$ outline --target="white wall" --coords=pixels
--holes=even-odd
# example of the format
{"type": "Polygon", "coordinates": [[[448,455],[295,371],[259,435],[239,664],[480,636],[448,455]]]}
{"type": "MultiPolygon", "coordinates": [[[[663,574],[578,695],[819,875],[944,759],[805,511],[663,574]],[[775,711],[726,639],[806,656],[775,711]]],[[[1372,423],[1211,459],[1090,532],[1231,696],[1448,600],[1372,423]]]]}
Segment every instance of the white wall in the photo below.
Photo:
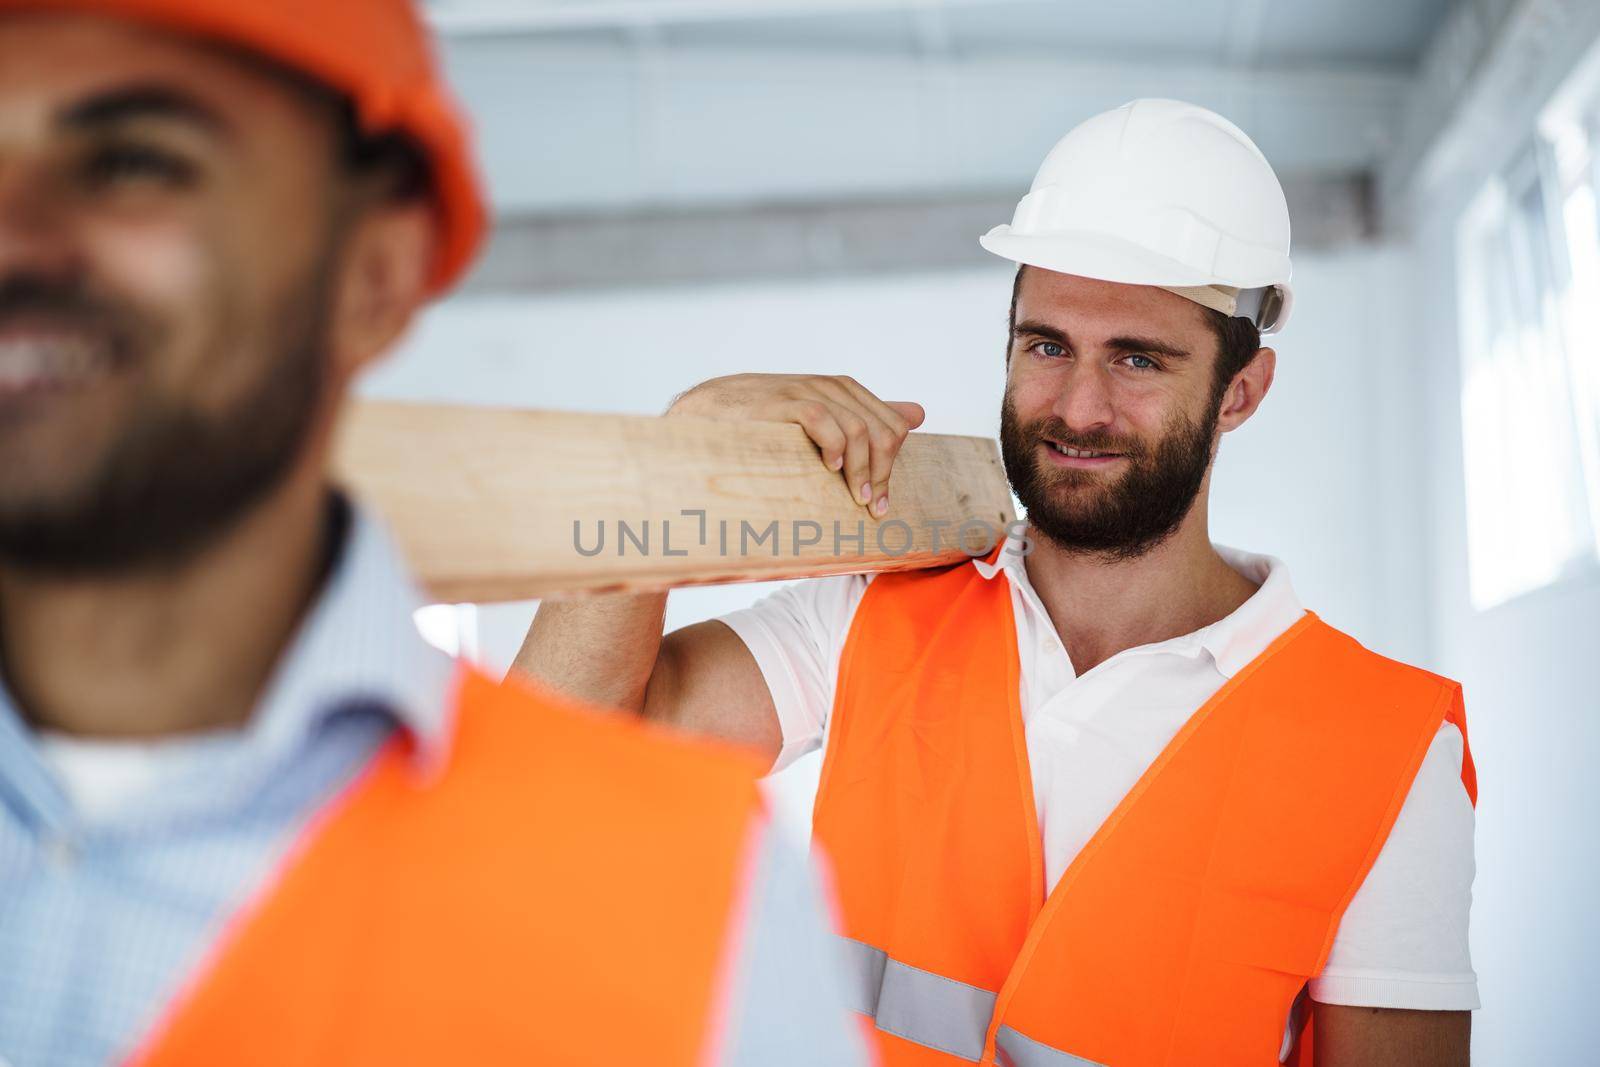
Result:
{"type": "MultiPolygon", "coordinates": [[[[1581,576],[1478,613],[1471,605],[1468,574],[1468,537],[1463,466],[1457,229],[1463,211],[1487,180],[1526,147],[1540,116],[1555,100],[1600,92],[1600,8],[1591,3],[1497,3],[1511,14],[1472,68],[1433,86],[1449,117],[1395,213],[1411,222],[1416,270],[1407,294],[1418,329],[1413,361],[1422,380],[1422,441],[1426,607],[1435,668],[1464,683],[1471,745],[1479,771],[1472,947],[1484,1007],[1474,1018],[1473,1059],[1486,1067],[1597,1062],[1592,1032],[1593,991],[1600,986],[1600,835],[1594,832],[1593,760],[1600,751],[1600,580],[1581,576]]],[[[1517,457],[1518,428],[1506,425],[1494,444],[1517,457]]]]}
{"type": "MultiPolygon", "coordinates": [[[[1600,751],[1600,582],[1582,580],[1536,592],[1482,613],[1473,611],[1469,596],[1453,229],[1459,208],[1475,184],[1468,180],[1436,202],[1418,235],[1418,309],[1425,339],[1416,356],[1426,375],[1425,416],[1429,612],[1438,669],[1463,681],[1471,742],[1480,775],[1476,841],[1478,873],[1474,888],[1472,947],[1484,1008],[1474,1019],[1474,1063],[1493,1067],[1538,1063],[1595,1063],[1592,1028],[1593,994],[1600,984],[1600,834],[1595,833],[1594,759],[1600,751]]],[[[1516,449],[1515,434],[1508,433],[1503,447],[1516,449]]]]}

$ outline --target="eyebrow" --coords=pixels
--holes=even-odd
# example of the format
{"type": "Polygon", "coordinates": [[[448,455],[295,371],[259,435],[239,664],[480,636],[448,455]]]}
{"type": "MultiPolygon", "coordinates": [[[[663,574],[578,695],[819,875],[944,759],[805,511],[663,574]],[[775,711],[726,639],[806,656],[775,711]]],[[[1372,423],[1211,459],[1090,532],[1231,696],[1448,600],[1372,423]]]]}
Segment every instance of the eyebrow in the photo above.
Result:
{"type": "MultiPolygon", "coordinates": [[[[1146,353],[1160,355],[1172,360],[1182,360],[1190,358],[1191,352],[1171,344],[1152,338],[1123,335],[1108,340],[1104,346],[1115,351],[1146,353]]],[[[1030,335],[1040,337],[1072,350],[1074,346],[1065,331],[1035,320],[1026,320],[1015,324],[1013,336],[1030,335]]]]}
{"type": "Polygon", "coordinates": [[[187,93],[163,85],[131,85],[99,93],[70,107],[64,114],[63,120],[66,125],[80,130],[111,126],[135,121],[152,119],[182,122],[214,136],[228,131],[228,123],[220,114],[187,93]]]}
{"type": "Polygon", "coordinates": [[[1123,336],[1110,339],[1105,346],[1117,351],[1147,353],[1160,355],[1172,360],[1183,360],[1189,358],[1190,353],[1186,350],[1153,338],[1129,336],[1123,336]]]}

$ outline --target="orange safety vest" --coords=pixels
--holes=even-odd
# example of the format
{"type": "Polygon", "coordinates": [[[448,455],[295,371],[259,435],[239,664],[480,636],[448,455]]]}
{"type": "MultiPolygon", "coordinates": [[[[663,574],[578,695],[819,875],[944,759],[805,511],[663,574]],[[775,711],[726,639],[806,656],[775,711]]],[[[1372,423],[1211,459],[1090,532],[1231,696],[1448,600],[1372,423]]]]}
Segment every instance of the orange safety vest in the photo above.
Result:
{"type": "Polygon", "coordinates": [[[398,735],[344,793],[321,812],[257,902],[245,909],[206,966],[133,1062],[151,1067],[455,1064],[698,1064],[714,1058],[745,873],[761,815],[752,761],[665,737],[635,721],[569,704],[547,690],[497,683],[463,667],[456,690],[456,728],[448,767],[425,776],[398,735]]]}
{"type": "MultiPolygon", "coordinates": [[[[1030,1067],[1277,1064],[1291,1010],[1305,984],[1323,968],[1342,914],[1376,858],[1443,719],[1465,728],[1458,684],[1376,655],[1309,612],[1228,682],[1187,721],[1072,862],[1048,897],[1019,699],[1019,656],[1009,585],[963,566],[876,576],[859,606],[844,648],[814,820],[815,835],[833,858],[856,1009],[874,1020],[883,1064],[899,1067],[977,1062],[1030,1067]]],[[[1293,1062],[1311,1064],[1310,1033],[1301,1033],[1293,1062]]],[[[1469,753],[1461,777],[1475,800],[1475,776],[1469,753]]]]}

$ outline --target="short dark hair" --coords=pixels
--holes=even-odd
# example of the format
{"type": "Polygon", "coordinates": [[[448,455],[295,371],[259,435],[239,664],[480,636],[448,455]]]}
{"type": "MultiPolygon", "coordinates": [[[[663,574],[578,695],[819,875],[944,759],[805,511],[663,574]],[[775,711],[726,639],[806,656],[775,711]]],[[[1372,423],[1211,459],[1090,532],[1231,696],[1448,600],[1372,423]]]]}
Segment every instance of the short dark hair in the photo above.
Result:
{"type": "Polygon", "coordinates": [[[335,161],[348,178],[372,184],[382,198],[401,201],[429,197],[435,188],[433,169],[429,153],[412,136],[401,130],[367,131],[350,96],[312,75],[289,64],[246,47],[225,42],[208,42],[214,50],[278,79],[333,120],[335,161]]]}
{"type": "Polygon", "coordinates": [[[1210,308],[1201,308],[1218,342],[1218,352],[1214,372],[1214,399],[1219,400],[1236,375],[1251,363],[1261,346],[1260,331],[1252,320],[1239,316],[1231,316],[1210,308]]]}
{"type": "MultiPolygon", "coordinates": [[[[1213,382],[1214,399],[1219,400],[1235,376],[1252,362],[1260,346],[1260,332],[1252,320],[1236,316],[1230,316],[1210,308],[1201,307],[1205,317],[1218,343],[1213,382]]],[[[1014,279],[1008,321],[1007,350],[1009,354],[1011,336],[1015,331],[1016,311],[1022,278],[1027,265],[1020,264],[1014,279]]]]}
{"type": "Polygon", "coordinates": [[[407,133],[392,130],[372,134],[363,129],[355,108],[348,98],[340,97],[337,104],[337,149],[341,163],[348,174],[357,179],[376,178],[386,197],[399,200],[419,199],[430,195],[434,187],[431,161],[425,150],[407,133]]]}

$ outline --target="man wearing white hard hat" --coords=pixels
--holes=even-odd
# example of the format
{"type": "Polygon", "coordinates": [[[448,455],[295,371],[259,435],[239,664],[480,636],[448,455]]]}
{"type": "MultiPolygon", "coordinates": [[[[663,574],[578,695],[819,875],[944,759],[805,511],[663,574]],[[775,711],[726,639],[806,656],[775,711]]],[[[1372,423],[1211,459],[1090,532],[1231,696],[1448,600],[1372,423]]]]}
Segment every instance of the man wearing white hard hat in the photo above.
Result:
{"type": "MultiPolygon", "coordinates": [[[[1406,1064],[1464,1064],[1476,986],[1467,948],[1475,784],[1459,685],[1368,651],[1300,605],[1282,561],[1211,544],[1207,523],[1210,476],[1220,437],[1248,421],[1271,389],[1277,357],[1259,335],[1283,329],[1291,309],[1288,210],[1273,170],[1244,132],[1214,113],[1175,101],[1141,100],[1087,120],[1054,147],[1012,220],[981,238],[984,248],[1019,264],[1012,302],[1000,436],[1007,473],[1027,513],[1027,528],[970,565],[799,582],[742,611],[659,638],[664,595],[547,606],[536,620],[519,665],[579,694],[762,748],[777,768],[825,746],[814,833],[834,863],[842,908],[841,946],[855,973],[855,1008],[873,1021],[883,1062],[892,1065],[1406,1064]]],[[[917,404],[881,401],[847,377],[742,375],[705,382],[677,399],[671,411],[799,422],[875,517],[887,514],[887,475],[901,440],[923,417],[917,404]]]]}

